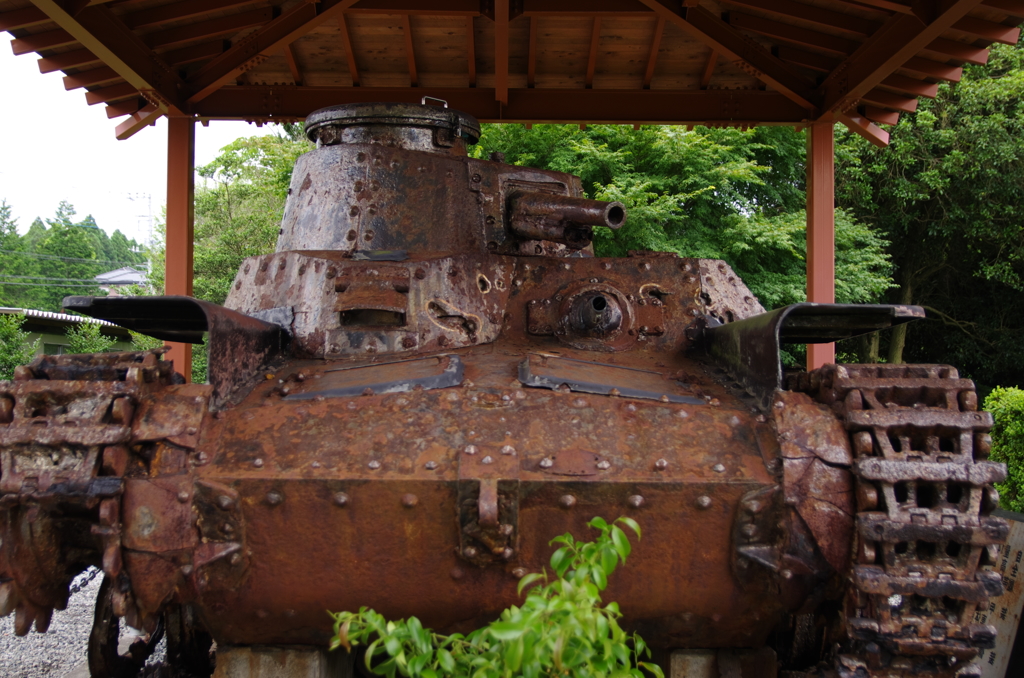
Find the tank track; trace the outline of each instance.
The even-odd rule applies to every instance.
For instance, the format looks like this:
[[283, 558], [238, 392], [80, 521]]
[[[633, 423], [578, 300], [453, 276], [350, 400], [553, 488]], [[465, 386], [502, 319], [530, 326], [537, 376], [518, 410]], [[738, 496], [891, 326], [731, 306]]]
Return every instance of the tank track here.
[[853, 449], [857, 512], [854, 562], [844, 608], [846, 636], [836, 656], [835, 672], [842, 678], [904, 678], [912, 675], [935, 678], [979, 676], [980, 668], [970, 662], [980, 650], [994, 646], [995, 628], [972, 622], [975, 611], [1003, 592], [1001, 576], [989, 569], [1008, 533], [1007, 522], [990, 514], [998, 505], [998, 494], [992, 484], [1005, 479], [1005, 465], [988, 461], [992, 415], [980, 411], [973, 381], [960, 378], [955, 368], [941, 365], [830, 365], [795, 377], [794, 390], [808, 391], [835, 410], [849, 433]]

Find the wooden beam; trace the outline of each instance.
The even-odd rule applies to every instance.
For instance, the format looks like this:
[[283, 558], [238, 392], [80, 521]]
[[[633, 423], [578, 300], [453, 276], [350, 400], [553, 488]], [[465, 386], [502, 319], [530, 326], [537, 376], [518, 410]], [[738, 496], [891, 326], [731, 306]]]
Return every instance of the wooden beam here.
[[348, 28], [344, 13], [338, 13], [338, 22], [341, 38], [346, 55], [349, 70], [354, 88], [360, 86], [360, 75], [351, 40], [351, 36]]
[[303, 80], [300, 68], [297, 62], [293, 47], [291, 44], [285, 46], [284, 53], [289, 69], [290, 73], [295, 84], [301, 86]]
[[958, 82], [962, 79], [963, 68], [942, 63], [919, 57], [913, 57], [905, 62], [900, 68], [914, 72], [928, 77], [932, 77], [953, 82]]
[[899, 14], [892, 17], [869, 39], [828, 76], [818, 89], [823, 95], [822, 118], [829, 118], [852, 108], [860, 98], [933, 41], [980, 3], [980, 0], [950, 0], [940, 7], [936, 5], [934, 17], [929, 21], [924, 21], [916, 15]]
[[155, 125], [157, 120], [164, 114], [154, 105], [150, 104], [134, 113], [130, 114], [129, 118], [116, 125], [115, 133], [117, 140], [126, 140], [145, 127]]
[[527, 86], [531, 88], [535, 86], [537, 26], [539, 19], [535, 16], [529, 16], [529, 23], [528, 57], [527, 64]]
[[[165, 224], [165, 295], [193, 296], [194, 198], [194, 168], [195, 124], [193, 119], [188, 117], [172, 117], [168, 119], [167, 172], [167, 190]], [[186, 381], [191, 381], [191, 345], [183, 343], [168, 343], [171, 349], [166, 358], [174, 361], [174, 368], [183, 375]]]
[[11, 44], [14, 55], [21, 55], [65, 46], [76, 43], [77, 39], [68, 31], [61, 29], [56, 29], [12, 39]]
[[759, 79], [808, 110], [817, 110], [818, 95], [804, 77], [759, 44], [727, 24], [703, 7], [685, 8], [664, 0], [640, 0], [659, 16], [673, 23], [728, 58], [740, 62]]
[[841, 12], [836, 12], [813, 5], [796, 2], [792, 0], [729, 0], [730, 4], [753, 8], [778, 16], [801, 19], [801, 21], [815, 24], [863, 38], [870, 36], [878, 27], [877, 23], [857, 16]]
[[112, 69], [108, 67], [97, 68], [65, 76], [63, 82], [66, 90], [70, 91], [79, 88], [93, 86], [115, 80], [120, 79], [120, 75]]
[[856, 4], [889, 11], [899, 14], [910, 15], [914, 13], [913, 7], [907, 3], [891, 0], [849, 0]]
[[892, 74], [885, 79], [879, 84], [883, 87], [889, 88], [910, 94], [919, 97], [923, 97], [933, 99], [937, 96], [938, 88], [938, 84], [924, 81], [898, 74]]
[[[806, 176], [806, 223], [807, 301], [817, 303], [834, 303], [835, 298], [834, 173], [834, 133], [832, 123], [818, 123], [810, 126], [807, 131]], [[811, 344], [807, 346], [807, 366], [809, 370], [835, 361], [834, 343], [824, 344]]]
[[252, 4], [254, 0], [185, 0], [183, 1], [128, 13], [121, 16], [122, 21], [130, 28], [135, 29], [191, 18], [219, 10], [247, 4]]
[[[496, 101], [493, 88], [431, 88], [431, 95], [448, 101], [450, 107], [467, 112], [485, 122], [564, 122], [578, 124], [582, 119], [592, 124], [707, 124], [745, 126], [760, 124], [795, 124], [808, 121], [808, 111], [778, 92], [749, 90], [631, 90], [518, 88], [509, 90], [509, 102], [505, 106]], [[246, 85], [219, 91], [195, 105], [193, 113], [203, 118], [237, 120], [260, 118], [270, 121], [276, 118], [303, 118], [312, 111], [331, 105], [372, 101], [419, 103], [421, 94], [408, 88], [280, 87]]]
[[494, 76], [495, 82], [494, 91], [496, 100], [503, 104], [508, 104], [509, 76], [509, 0], [494, 0], [495, 22], [494, 34], [495, 38], [495, 59]]
[[356, 0], [324, 0], [319, 4], [301, 3], [293, 6], [280, 16], [258, 30], [242, 38], [226, 52], [203, 66], [188, 82], [189, 95], [185, 98], [190, 104], [200, 101], [256, 64], [298, 39], [329, 18], [342, 12], [356, 2]]
[[232, 35], [245, 29], [263, 25], [273, 20], [275, 11], [270, 7], [258, 9], [237, 13], [169, 29], [149, 33], [142, 39], [152, 48], [163, 48], [180, 45], [197, 40]]
[[85, 48], [153, 103], [157, 103], [164, 112], [180, 113], [185, 108], [180, 93], [183, 83], [177, 72], [150, 49], [103, 5], [85, 7], [72, 16], [58, 0], [32, 0], [34, 4], [63, 29], [69, 32]]
[[403, 17], [403, 25], [405, 49], [407, 61], [411, 87], [418, 87], [418, 77], [410, 16], [406, 13]]
[[599, 47], [600, 34], [602, 21], [600, 16], [595, 16], [592, 20], [592, 25], [591, 38], [585, 80], [585, 88], [590, 89], [593, 85], [594, 73], [596, 69], [596, 65]]
[[49, 56], [38, 59], [38, 66], [41, 73], [47, 73], [90, 65], [100, 63], [100, 59], [86, 49], [78, 49]]
[[883, 90], [876, 88], [864, 94], [861, 100], [884, 108], [889, 108], [903, 112], [912, 113], [916, 111], [918, 104], [918, 98], [908, 98]]
[[838, 116], [839, 121], [846, 125], [849, 129], [879, 148], [883, 148], [888, 145], [890, 137], [888, 133], [870, 122], [867, 118], [862, 117], [854, 113], [855, 114], [842, 114]]
[[713, 48], [707, 57], [700, 81], [700, 89], [706, 90], [711, 80], [718, 57], [718, 54]]
[[984, 0], [983, 6], [1004, 12], [1017, 17], [1024, 17], [1024, 0]]
[[854, 51], [860, 45], [857, 41], [816, 31], [769, 19], [731, 11], [727, 16], [727, 20], [730, 25], [736, 28], [787, 41], [799, 45], [811, 47], [845, 57]]
[[989, 50], [946, 38], [937, 38], [926, 45], [923, 50], [935, 52], [945, 57], [951, 58], [977, 65], [983, 65], [987, 63], [989, 55]]
[[43, 12], [35, 7], [28, 7], [20, 9], [0, 13], [0, 30], [7, 31], [12, 31], [29, 27], [50, 21], [49, 17]]
[[772, 51], [776, 56], [783, 61], [804, 67], [812, 70], [829, 73], [841, 62], [838, 59], [786, 45], [779, 45]]
[[161, 57], [169, 64], [173, 66], [179, 66], [216, 57], [231, 47], [228, 40], [216, 40], [188, 47], [168, 51], [161, 53]]
[[134, 113], [149, 105], [143, 98], [139, 97], [130, 101], [126, 101], [108, 105], [105, 108], [107, 118], [111, 119]]
[[88, 105], [93, 105], [101, 103], [106, 103], [130, 97], [138, 97], [140, 94], [135, 86], [129, 83], [123, 83], [100, 88], [86, 92], [86, 100]]
[[976, 36], [994, 42], [1011, 45], [1016, 45], [1020, 36], [1020, 27], [1008, 26], [998, 23], [987, 21], [973, 17], [967, 16], [954, 23], [952, 30], [966, 33], [973, 37]]
[[884, 124], [893, 125], [898, 124], [900, 113], [895, 111], [891, 111], [872, 106], [865, 106], [861, 109], [864, 117], [873, 122]]
[[420, 0], [361, 0], [347, 12], [351, 14], [404, 14], [416, 16], [476, 16], [480, 14], [480, 0], [431, 0], [427, 2]]
[[573, 16], [586, 15], [590, 16], [601, 15], [632, 16], [649, 16], [650, 10], [637, 0], [521, 0], [522, 10], [522, 15], [529, 16]]
[[656, 66], [664, 31], [665, 21], [665, 17], [659, 16], [656, 21], [654, 32], [652, 37], [646, 65], [644, 77], [642, 85], [643, 89], [649, 89], [652, 81]]
[[469, 87], [475, 88], [477, 83], [476, 57], [475, 46], [475, 28], [474, 17], [468, 16], [466, 20], [467, 46], [467, 60]]

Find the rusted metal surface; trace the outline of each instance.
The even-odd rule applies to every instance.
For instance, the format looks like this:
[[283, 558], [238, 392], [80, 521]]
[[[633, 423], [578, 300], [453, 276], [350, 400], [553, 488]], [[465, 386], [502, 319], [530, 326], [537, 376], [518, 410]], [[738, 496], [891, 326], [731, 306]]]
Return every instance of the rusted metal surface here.
[[[766, 313], [725, 263], [637, 251], [622, 259], [595, 259], [588, 245], [591, 226], [621, 224], [620, 205], [584, 200], [576, 177], [465, 157], [465, 145], [479, 134], [469, 118], [442, 108], [367, 106], [312, 115], [310, 132], [320, 145], [296, 165], [277, 253], [245, 260], [223, 308], [183, 297], [66, 300], [72, 307], [166, 339], [196, 340], [209, 333], [210, 385], [185, 385], [158, 352], [42, 358], [0, 388], [0, 613], [15, 611], [17, 632], [46, 628], [52, 610], [65, 605], [69, 580], [89, 564], [102, 567], [106, 579], [89, 654], [96, 678], [129, 675], [158, 634], [167, 633], [169, 663], [178, 670], [209, 677], [211, 640], [235, 654], [217, 669], [262, 665], [250, 646], [325, 646], [332, 630], [326, 610], [374, 608], [388, 617], [415, 616], [439, 631], [470, 631], [517, 602], [517, 581], [548, 562], [551, 538], [568, 531], [584, 538], [592, 516], [631, 516], [640, 522], [645, 536], [606, 594], [621, 603], [625, 623], [657, 648], [712, 648], [722, 675], [744, 675], [778, 655], [795, 670], [823, 661], [847, 629], [839, 673], [881, 663], [876, 650], [922, 657], [931, 671], [950, 656], [966, 661], [992, 634], [968, 616], [999, 585], [982, 560], [1005, 535], [1005, 525], [988, 515], [1002, 468], [984, 460], [991, 417], [977, 411], [972, 384], [943, 368], [842, 368], [797, 375], [786, 391], [778, 358], [780, 341], [828, 340], [914, 318], [915, 308], [801, 305]], [[121, 621], [149, 634], [130, 660], [115, 651]], [[788, 628], [812, 617], [810, 640], [812, 654], [787, 647]], [[907, 675], [900, 662], [884, 655], [890, 675]], [[887, 604], [891, 594], [907, 601], [902, 609]]]

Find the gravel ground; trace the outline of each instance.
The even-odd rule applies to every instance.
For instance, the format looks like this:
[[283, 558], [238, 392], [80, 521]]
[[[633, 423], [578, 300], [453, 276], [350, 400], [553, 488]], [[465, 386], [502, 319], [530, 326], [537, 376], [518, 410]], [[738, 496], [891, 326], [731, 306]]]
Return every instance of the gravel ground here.
[[[55, 611], [48, 631], [42, 635], [33, 630], [25, 637], [20, 638], [14, 635], [14, 614], [0, 619], [0, 678], [63, 678], [75, 668], [80, 668], [85, 661], [87, 640], [92, 626], [95, 600], [102, 578], [97, 577], [79, 592], [71, 596], [66, 611]], [[164, 642], [160, 643], [149, 663], [162, 659]], [[86, 670], [73, 672], [75, 676], [89, 676]], [[126, 641], [124, 629], [122, 631], [122, 645]]]

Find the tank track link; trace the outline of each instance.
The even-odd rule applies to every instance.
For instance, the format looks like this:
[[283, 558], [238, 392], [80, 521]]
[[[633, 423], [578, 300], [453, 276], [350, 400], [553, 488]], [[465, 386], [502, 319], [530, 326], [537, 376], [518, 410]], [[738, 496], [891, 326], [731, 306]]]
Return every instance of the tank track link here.
[[1006, 466], [987, 460], [991, 446], [992, 415], [980, 411], [973, 381], [960, 378], [955, 368], [942, 365], [830, 365], [794, 377], [793, 389], [807, 391], [834, 409], [849, 433], [853, 450], [857, 510], [855, 552], [844, 613], [847, 637], [836, 656], [835, 672], [842, 678], [890, 678], [914, 676], [944, 678], [980, 676], [980, 668], [970, 662], [980, 650], [994, 646], [995, 628], [973, 623], [974, 611], [1002, 592], [1002, 577], [989, 569], [1008, 533], [1007, 522], [990, 514], [998, 505], [998, 493], [992, 484], [1005, 479]]

